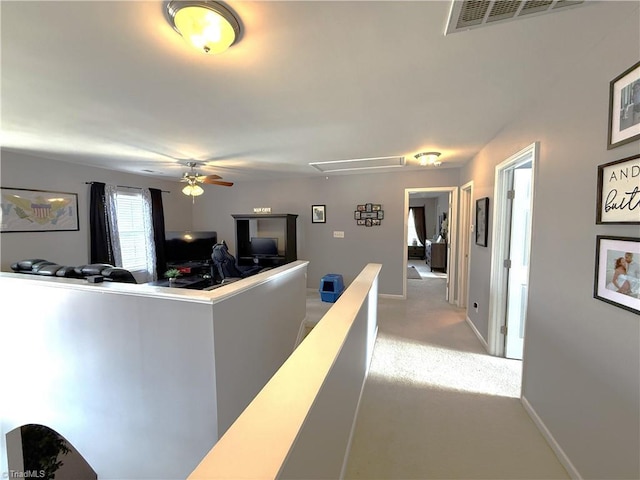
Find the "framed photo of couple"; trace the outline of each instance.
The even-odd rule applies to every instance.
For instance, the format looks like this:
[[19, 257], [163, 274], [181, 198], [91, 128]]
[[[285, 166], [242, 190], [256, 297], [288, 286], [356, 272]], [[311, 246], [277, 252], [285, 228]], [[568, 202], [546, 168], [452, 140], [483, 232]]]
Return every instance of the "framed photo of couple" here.
[[596, 252], [594, 290], [594, 298], [601, 300], [640, 315], [640, 238], [608, 236], [601, 235], [596, 237]]

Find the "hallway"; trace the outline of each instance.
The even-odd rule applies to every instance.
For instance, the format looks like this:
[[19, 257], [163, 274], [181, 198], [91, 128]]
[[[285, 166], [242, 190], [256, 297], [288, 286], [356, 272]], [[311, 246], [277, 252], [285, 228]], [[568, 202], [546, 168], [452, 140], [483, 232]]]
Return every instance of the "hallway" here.
[[[408, 280], [407, 301], [384, 298], [379, 299], [379, 330], [370, 371], [364, 390], [345, 478], [352, 479], [443, 479], [447, 478], [482, 479], [566, 479], [568, 475], [525, 411], [519, 399], [521, 362], [488, 356], [464, 319], [464, 311], [444, 302], [445, 281], [441, 279]], [[320, 308], [328, 308], [329, 304], [321, 304]]]

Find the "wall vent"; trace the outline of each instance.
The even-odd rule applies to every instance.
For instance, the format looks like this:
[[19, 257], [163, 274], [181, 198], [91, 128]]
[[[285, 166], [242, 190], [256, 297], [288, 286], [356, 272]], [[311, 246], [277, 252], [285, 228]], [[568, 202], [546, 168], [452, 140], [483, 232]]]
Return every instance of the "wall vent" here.
[[457, 32], [464, 31], [494, 23], [508, 21], [531, 16], [565, 10], [565, 9], [585, 4], [585, 0], [453, 0], [445, 35]]
[[384, 157], [344, 160], [308, 163], [309, 165], [324, 173], [375, 169], [397, 167], [403, 167], [405, 164], [405, 158], [401, 156], [397, 156], [393, 157]]

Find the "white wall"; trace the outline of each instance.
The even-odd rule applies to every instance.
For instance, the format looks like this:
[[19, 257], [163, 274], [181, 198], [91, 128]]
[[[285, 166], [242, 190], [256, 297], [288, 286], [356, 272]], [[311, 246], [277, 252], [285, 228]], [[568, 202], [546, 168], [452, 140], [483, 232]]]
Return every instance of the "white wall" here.
[[[171, 298], [146, 298], [124, 292], [108, 293], [114, 285], [91, 286], [79, 280], [69, 281], [67, 289], [60, 285], [65, 279], [35, 279], [26, 275], [2, 273], [0, 277], [0, 287], [12, 302], [4, 302], [0, 335], [7, 344], [0, 354], [0, 380], [10, 388], [0, 401], [0, 471], [6, 471], [4, 435], [9, 431], [28, 423], [42, 424], [55, 430], [73, 444], [101, 479], [146, 478], [184, 478], [217, 439], [215, 372], [211, 304], [189, 303]], [[24, 308], [35, 297], [44, 308]], [[146, 289], [141, 285], [127, 285], [124, 289]]]
[[[607, 130], [609, 82], [639, 60], [640, 15], [638, 2], [606, 2], [589, 8], [600, 8], [602, 30], [592, 42], [590, 53], [584, 57], [567, 59], [561, 72], [550, 72], [549, 96], [538, 99], [491, 142], [480, 153], [462, 172], [461, 183], [474, 180], [474, 198], [493, 197], [494, 169], [496, 165], [535, 141], [541, 142], [534, 197], [533, 231], [523, 379], [523, 394], [544, 423], [577, 472], [584, 478], [640, 478], [640, 322], [638, 316], [593, 298], [593, 288], [596, 234], [640, 237], [638, 226], [595, 225], [597, 165], [639, 153], [639, 141], [607, 151]], [[490, 249], [472, 244], [469, 304], [477, 302], [481, 305], [477, 315], [471, 307], [467, 314], [486, 339], [489, 291]]]
[[[38, 277], [0, 272], [0, 289], [11, 301], [3, 302], [0, 335], [5, 345], [0, 351], [0, 385], [9, 386], [0, 398], [0, 472], [9, 471], [5, 434], [23, 424], [36, 423], [51, 427], [73, 444], [102, 479], [185, 479], [216, 441], [291, 354], [306, 311], [306, 262], [299, 261], [247, 278], [209, 292], [128, 284], [89, 284], [81, 280]], [[35, 298], [40, 306], [32, 306]]]
[[85, 183], [91, 181], [138, 187], [151, 187], [172, 192], [163, 194], [166, 230], [191, 230], [191, 200], [181, 193], [181, 184], [177, 181], [164, 181], [144, 176], [107, 170], [21, 154], [9, 151], [1, 150], [1, 186], [7, 188], [20, 188], [78, 193], [79, 231], [63, 232], [29, 232], [25, 233], [7, 232], [0, 234], [0, 258], [2, 271], [10, 271], [10, 265], [17, 261], [29, 258], [43, 258], [64, 265], [82, 265], [90, 262], [89, 229], [89, 192], [90, 186]]
[[425, 213], [426, 219], [425, 226], [427, 235], [427, 239], [433, 239], [434, 236], [437, 235], [438, 218], [437, 211], [437, 200], [432, 198], [430, 199], [426, 199], [425, 204]]

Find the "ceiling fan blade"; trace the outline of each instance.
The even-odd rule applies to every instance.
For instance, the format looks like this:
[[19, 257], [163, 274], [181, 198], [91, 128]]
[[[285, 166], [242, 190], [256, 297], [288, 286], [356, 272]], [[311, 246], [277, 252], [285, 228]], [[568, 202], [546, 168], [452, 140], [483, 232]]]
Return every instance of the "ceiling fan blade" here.
[[208, 180], [215, 180], [222, 179], [222, 177], [218, 175], [213, 174], [211, 175], [199, 175], [198, 174], [197, 179], [199, 182], [206, 183], [207, 181]]
[[216, 180], [206, 180], [208, 181], [204, 181], [203, 183], [216, 185], [227, 186], [233, 186], [233, 182], [229, 182]]

